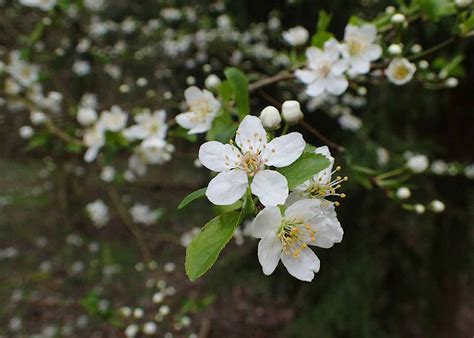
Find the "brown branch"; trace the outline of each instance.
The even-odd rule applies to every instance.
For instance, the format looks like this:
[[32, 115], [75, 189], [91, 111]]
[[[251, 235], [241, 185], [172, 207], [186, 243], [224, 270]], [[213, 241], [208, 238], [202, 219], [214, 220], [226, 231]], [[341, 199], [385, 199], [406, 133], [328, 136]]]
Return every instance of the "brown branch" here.
[[295, 77], [292, 71], [286, 71], [281, 73], [280, 73], [270, 77], [262, 79], [250, 84], [249, 87], [249, 91], [251, 92], [274, 83], [285, 80], [292, 79]]

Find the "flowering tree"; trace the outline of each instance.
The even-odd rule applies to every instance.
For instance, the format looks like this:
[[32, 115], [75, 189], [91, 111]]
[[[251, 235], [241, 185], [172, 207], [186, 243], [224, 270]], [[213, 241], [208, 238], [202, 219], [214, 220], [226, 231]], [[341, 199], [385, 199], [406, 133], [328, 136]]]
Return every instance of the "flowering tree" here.
[[[419, 214], [444, 212], [445, 204], [437, 199], [412, 199], [411, 195], [420, 175], [463, 175], [470, 179], [474, 177], [473, 164], [430, 159], [418, 149], [398, 148], [387, 149], [382, 138], [368, 132], [367, 121], [356, 113], [387, 87], [417, 85], [427, 91], [455, 88], [463, 74], [463, 53], [449, 48], [465, 42], [474, 34], [474, 19], [472, 0], [408, 1], [369, 17], [352, 16], [345, 25], [342, 36], [330, 31], [331, 19], [337, 15], [320, 10], [316, 26], [309, 30], [300, 25], [285, 30], [276, 14], [271, 14], [267, 21], [239, 31], [221, 1], [206, 7], [160, 5], [159, 16], [142, 19], [120, 7], [116, 13], [103, 1], [20, 0], [9, 2], [0, 19], [9, 39], [3, 42], [0, 69], [2, 108], [23, 117], [19, 133], [29, 151], [49, 157], [55, 164], [56, 170], [80, 177], [93, 172], [103, 181], [104, 193], [96, 199], [83, 201], [85, 212], [98, 229], [106, 226], [111, 218], [111, 206], [135, 239], [146, 265], [153, 264], [153, 253], [140, 227], [158, 222], [164, 211], [135, 201], [124, 202], [122, 191], [136, 184], [159, 166], [174, 160], [180, 149], [191, 148], [196, 171], [202, 166], [210, 170], [208, 185], [185, 196], [177, 209], [183, 209], [200, 198], [206, 198], [215, 208], [216, 216], [207, 222], [198, 233], [187, 232], [185, 269], [189, 279], [195, 281], [211, 268], [228, 242], [242, 233], [259, 239], [257, 255], [264, 274], [271, 275], [281, 260], [289, 274], [302, 281], [312, 281], [320, 268], [320, 260], [310, 246], [328, 248], [342, 241], [344, 232], [337, 215], [338, 205], [347, 195], [340, 190], [350, 175], [354, 191], [363, 190], [375, 196], [380, 193], [399, 208]], [[450, 20], [449, 37], [437, 44], [423, 46], [413, 32], [419, 23], [439, 27], [442, 20]], [[345, 134], [340, 143], [308, 118], [316, 110], [334, 119]], [[157, 328], [150, 321], [142, 330], [153, 334]], [[133, 337], [139, 329], [130, 325], [125, 334]], [[359, 160], [361, 151], [370, 154], [371, 160]], [[161, 293], [153, 298], [160, 304]]]

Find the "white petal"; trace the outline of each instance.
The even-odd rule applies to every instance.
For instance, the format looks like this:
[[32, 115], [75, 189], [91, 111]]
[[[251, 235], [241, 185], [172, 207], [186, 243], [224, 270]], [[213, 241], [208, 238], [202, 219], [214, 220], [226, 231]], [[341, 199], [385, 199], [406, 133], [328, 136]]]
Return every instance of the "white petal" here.
[[308, 84], [312, 82], [316, 79], [317, 76], [315, 72], [311, 70], [301, 70], [299, 69], [295, 71], [295, 77], [305, 84]]
[[289, 206], [298, 201], [305, 198], [305, 195], [300, 191], [293, 191], [291, 192], [290, 192], [288, 197], [285, 202], [285, 206]]
[[326, 87], [326, 79], [320, 79], [322, 78], [316, 80], [307, 86], [305, 93], [306, 91], [306, 94], [312, 97], [315, 97], [320, 95], [325, 91]]
[[250, 227], [250, 231], [252, 235], [257, 238], [262, 238], [269, 233], [276, 233], [277, 229], [281, 224], [282, 219], [280, 209], [275, 206], [270, 206], [272, 207], [267, 207], [260, 211], [252, 223]]
[[328, 147], [327, 146], [324, 146], [316, 148], [315, 152], [316, 154], [320, 154], [326, 157], [330, 162], [329, 166], [323, 170], [316, 174], [314, 178], [319, 181], [319, 178], [322, 183], [327, 183], [330, 181], [333, 167], [334, 163], [334, 158], [331, 154]]
[[342, 76], [338, 77], [334, 77], [329, 79], [327, 79], [327, 88], [326, 88], [328, 92], [334, 95], [339, 95], [343, 93], [347, 88], [348, 86], [348, 82], [346, 78]]
[[309, 282], [313, 280], [314, 274], [318, 272], [320, 268], [320, 262], [318, 258], [312, 250], [308, 248], [302, 250], [297, 258], [292, 255], [282, 254], [281, 259], [286, 268], [290, 274], [300, 280]]
[[312, 228], [316, 231], [315, 241], [310, 243], [309, 238], [305, 240], [307, 240], [308, 244], [317, 246], [323, 248], [328, 248], [332, 247], [336, 243], [341, 242], [343, 237], [344, 232], [337, 218], [331, 218], [324, 216], [318, 216], [313, 219], [311, 223]]
[[368, 47], [365, 52], [366, 54], [366, 55], [370, 61], [374, 61], [380, 58], [382, 54], [382, 50], [381, 46], [374, 44], [373, 44], [369, 46]]
[[237, 145], [241, 148], [243, 154], [248, 151], [255, 152], [259, 150], [263, 149], [263, 145], [265, 145], [267, 141], [267, 137], [261, 121], [258, 117], [247, 115], [242, 121], [239, 126], [237, 131], [235, 140]]
[[262, 268], [264, 275], [270, 275], [275, 270], [279, 262], [282, 251], [282, 246], [280, 240], [276, 236], [276, 234], [268, 234], [260, 240], [258, 247], [258, 258]]
[[262, 153], [262, 158], [267, 161], [265, 164], [269, 166], [284, 167], [289, 165], [294, 162], [300, 157], [304, 150], [306, 144], [301, 134], [297, 132], [293, 132], [286, 135], [274, 138], [271, 142], [268, 143]]
[[297, 201], [291, 205], [286, 209], [284, 218], [287, 220], [300, 220], [306, 223], [310, 219], [322, 213], [320, 205], [321, 205], [320, 199], [303, 199]]
[[343, 59], [336, 61], [332, 66], [331, 70], [331, 74], [335, 76], [339, 76], [345, 71], [346, 71], [349, 65], [347, 60], [346, 59]]
[[324, 43], [324, 56], [329, 60], [332, 62], [336, 61], [339, 57], [340, 53], [339, 46], [339, 44], [336, 39], [332, 38], [330, 39]]
[[355, 57], [351, 59], [351, 72], [354, 74], [365, 74], [369, 72], [370, 68], [370, 61], [362, 57]]
[[242, 197], [246, 191], [248, 184], [248, 178], [245, 172], [237, 169], [220, 173], [210, 181], [206, 191], [206, 195], [211, 202], [216, 205], [230, 205], [234, 203]]
[[188, 134], [193, 135], [191, 134], [196, 134], [203, 133], [211, 129], [212, 124], [212, 120], [207, 120], [195, 126], [189, 130]]
[[254, 178], [251, 185], [251, 190], [253, 194], [259, 197], [261, 203], [265, 206], [275, 206], [280, 204], [284, 204], [285, 201], [288, 196], [288, 183], [285, 177], [279, 173], [275, 171], [268, 170], [264, 170], [257, 173]]
[[177, 124], [186, 129], [190, 129], [195, 127], [199, 122], [198, 118], [196, 113], [192, 112], [187, 112], [179, 114], [175, 117]]
[[202, 91], [197, 87], [196, 86], [192, 86], [188, 88], [187, 88], [184, 93], [185, 99], [187, 104], [190, 105], [195, 101], [201, 99], [203, 95]]
[[233, 147], [229, 144], [223, 144], [219, 142], [215, 141], [210, 141], [202, 144], [199, 150], [199, 161], [207, 168], [213, 171], [218, 172], [226, 171], [235, 168], [238, 160], [236, 152], [233, 151]]
[[370, 43], [374, 41], [376, 37], [377, 31], [376, 26], [371, 24], [364, 24], [359, 28], [360, 35], [365, 41]]
[[[316, 47], [312, 46], [312, 47], [307, 48], [305, 54], [309, 64], [310, 69], [311, 68], [317, 68], [317, 64], [318, 65], [323, 54], [322, 50]], [[295, 74], [296, 76], [296, 71]]]
[[90, 162], [94, 161], [96, 158], [100, 149], [99, 147], [92, 147], [88, 148], [84, 156], [84, 161], [89, 163]]

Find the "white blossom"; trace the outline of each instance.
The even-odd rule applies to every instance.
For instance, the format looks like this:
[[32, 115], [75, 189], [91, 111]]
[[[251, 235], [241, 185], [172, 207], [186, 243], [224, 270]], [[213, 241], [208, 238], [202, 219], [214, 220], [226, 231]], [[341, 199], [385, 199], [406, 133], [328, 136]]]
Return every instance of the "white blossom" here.
[[58, 0], [20, 0], [20, 3], [25, 6], [38, 8], [44, 11], [48, 11], [52, 9], [56, 4]]
[[429, 161], [426, 155], [418, 154], [410, 157], [405, 165], [413, 172], [418, 174], [423, 172], [427, 169], [429, 165]]
[[215, 117], [221, 106], [218, 100], [214, 97], [212, 93], [204, 89], [202, 90], [194, 86], [193, 86], [186, 89], [184, 94], [185, 96], [186, 103], [189, 107], [189, 110], [176, 116], [176, 122], [182, 127], [189, 130], [189, 134], [203, 133], [209, 130]]
[[102, 227], [108, 222], [110, 217], [108, 208], [102, 200], [99, 199], [86, 205], [86, 210], [89, 216], [94, 223], [98, 228]]
[[258, 246], [258, 257], [263, 270], [264, 274], [269, 275], [274, 271], [281, 259], [283, 264], [291, 275], [303, 281], [312, 281], [314, 274], [318, 272], [320, 267], [320, 261], [313, 251], [307, 246], [311, 245], [325, 248], [329, 248], [342, 241], [343, 230], [334, 213], [329, 210], [325, 213], [321, 208], [321, 200], [304, 199], [296, 202], [288, 207], [282, 216], [279, 207], [266, 207], [258, 214], [252, 224], [251, 232], [254, 237], [261, 239]]
[[136, 223], [141, 223], [147, 225], [154, 224], [157, 220], [159, 215], [157, 211], [153, 210], [147, 205], [136, 203], [129, 210], [133, 220]]
[[21, 138], [26, 139], [30, 139], [34, 134], [34, 129], [30, 126], [22, 126], [19, 130], [19, 134]]
[[444, 211], [445, 209], [445, 204], [441, 201], [437, 200], [433, 200], [430, 205], [431, 210], [436, 213], [440, 213]]
[[220, 173], [211, 180], [206, 191], [206, 195], [211, 202], [217, 205], [230, 205], [240, 199], [245, 193], [250, 183], [251, 192], [258, 197], [263, 205], [268, 206], [283, 204], [288, 196], [288, 184], [286, 178], [276, 171], [265, 168], [269, 166], [280, 167], [288, 166], [299, 158], [305, 148], [305, 143], [301, 134], [296, 132], [278, 137], [267, 143], [267, 136], [260, 119], [254, 116], [246, 116], [240, 124], [236, 134], [235, 142], [238, 147], [232, 144], [225, 144], [215, 141], [206, 142], [199, 149], [199, 159], [204, 166], [211, 170]]
[[88, 148], [84, 156], [84, 160], [87, 162], [92, 162], [96, 158], [101, 147], [105, 144], [105, 140], [104, 129], [100, 123], [97, 123], [90, 128], [86, 130], [83, 136], [83, 142]]
[[107, 182], [111, 182], [114, 180], [115, 176], [115, 170], [113, 167], [109, 166], [104, 166], [106, 167], [103, 167], [101, 172], [100, 177], [103, 181]]
[[371, 62], [379, 59], [382, 54], [382, 49], [379, 45], [374, 43], [377, 33], [376, 26], [371, 24], [365, 24], [359, 27], [349, 24], [345, 27], [344, 43], [340, 44], [343, 57], [348, 61], [349, 67], [349, 73], [354, 74], [365, 74], [369, 72]]
[[98, 118], [97, 113], [94, 109], [86, 107], [79, 107], [76, 118], [79, 123], [83, 126], [88, 126], [94, 123], [97, 119]]
[[405, 187], [399, 187], [396, 192], [396, 196], [400, 199], [406, 199], [410, 197], [411, 196], [411, 192], [409, 188]]
[[301, 109], [299, 102], [294, 100], [288, 100], [283, 102], [282, 107], [282, 116], [285, 121], [291, 125], [297, 124], [298, 122], [304, 118], [304, 115]]
[[271, 130], [280, 128], [279, 127], [281, 122], [281, 117], [279, 112], [278, 109], [272, 106], [266, 106], [261, 112], [259, 117], [263, 124], [264, 128]]
[[118, 132], [125, 128], [127, 122], [128, 116], [127, 112], [123, 111], [119, 106], [115, 105], [111, 107], [110, 111], [103, 111], [100, 116], [99, 120], [101, 125], [103, 126], [105, 130], [109, 130], [114, 132]]
[[128, 139], [133, 140], [137, 139], [142, 140], [144, 139], [156, 137], [164, 139], [165, 138], [168, 127], [166, 123], [166, 112], [163, 110], [159, 110], [152, 113], [148, 112], [143, 112], [136, 115], [134, 117], [136, 124], [124, 130], [123, 135]]
[[405, 84], [411, 80], [416, 70], [415, 64], [411, 63], [405, 58], [394, 58], [390, 63], [385, 73], [389, 81], [397, 85], [401, 85]]
[[309, 47], [306, 51], [306, 55], [308, 62], [308, 69], [299, 69], [295, 71], [295, 76], [302, 82], [307, 85], [306, 92], [308, 95], [314, 97], [327, 92], [334, 95], [340, 95], [348, 88], [348, 82], [343, 74], [346, 70], [348, 66], [347, 61], [340, 59], [340, 49], [338, 43], [335, 39], [330, 39], [324, 43], [324, 49], [320, 49], [316, 47]]

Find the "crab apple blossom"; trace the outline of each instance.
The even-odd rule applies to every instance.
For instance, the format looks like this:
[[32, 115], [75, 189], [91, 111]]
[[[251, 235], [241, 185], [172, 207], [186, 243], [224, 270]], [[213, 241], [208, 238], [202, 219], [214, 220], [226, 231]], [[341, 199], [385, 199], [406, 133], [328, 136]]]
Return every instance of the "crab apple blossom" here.
[[381, 57], [382, 53], [382, 48], [378, 45], [374, 43], [377, 35], [377, 29], [375, 25], [369, 24], [365, 24], [359, 27], [349, 24], [345, 27], [344, 43], [341, 44], [341, 50], [343, 58], [347, 60], [349, 65], [348, 73], [353, 74], [365, 74], [369, 72], [370, 68], [370, 63]]
[[143, 112], [138, 114], [134, 116], [134, 119], [137, 124], [133, 125], [129, 128], [125, 129], [123, 133], [125, 137], [131, 140], [138, 139], [144, 139], [156, 137], [161, 138], [165, 138], [167, 130], [166, 119], [166, 113], [163, 109], [152, 113], [148, 112]]
[[340, 95], [345, 92], [348, 86], [348, 82], [343, 73], [348, 69], [348, 62], [340, 58], [340, 48], [338, 43], [335, 39], [331, 39], [325, 42], [323, 49], [315, 47], [309, 47], [306, 51], [306, 55], [308, 62], [308, 68], [304, 69], [299, 69], [295, 71], [295, 76], [302, 82], [307, 85], [306, 92], [310, 97], [315, 97], [327, 92], [334, 95]]
[[259, 117], [263, 124], [264, 128], [271, 130], [276, 129], [280, 126], [281, 121], [281, 117], [279, 112], [278, 109], [272, 106], [266, 106], [261, 112]]
[[105, 130], [108, 130], [114, 132], [118, 132], [125, 128], [127, 122], [128, 116], [127, 112], [123, 111], [121, 107], [115, 105], [111, 107], [110, 111], [103, 111], [100, 116], [99, 120]]
[[94, 222], [95, 226], [99, 228], [104, 226], [109, 220], [110, 219], [109, 210], [107, 206], [102, 200], [99, 199], [95, 201], [90, 203], [86, 205], [86, 211], [93, 222]]
[[78, 110], [77, 115], [76, 117], [78, 122], [83, 126], [88, 126], [95, 122], [97, 119], [97, 113], [94, 109], [86, 107], [80, 107]]
[[282, 107], [282, 114], [283, 118], [288, 124], [292, 125], [296, 124], [305, 117], [301, 109], [299, 102], [294, 100], [288, 100], [283, 102]]
[[90, 128], [86, 130], [83, 136], [83, 142], [88, 148], [84, 156], [84, 160], [87, 162], [92, 162], [96, 158], [101, 147], [105, 144], [105, 140], [104, 129], [100, 123], [97, 123]]
[[312, 281], [315, 273], [319, 272], [320, 262], [317, 256], [309, 247], [310, 245], [325, 248], [329, 248], [342, 241], [343, 230], [334, 213], [329, 209], [325, 213], [321, 208], [321, 200], [304, 199], [296, 202], [288, 207], [282, 215], [278, 207], [266, 207], [257, 215], [252, 224], [250, 231], [253, 236], [261, 239], [258, 246], [258, 258], [263, 270], [264, 274], [269, 275], [275, 270], [280, 260], [291, 275], [303, 281]]
[[189, 130], [188, 134], [194, 134], [206, 132], [211, 128], [212, 122], [216, 116], [221, 106], [220, 102], [214, 97], [212, 93], [205, 89], [201, 90], [195, 86], [191, 86], [184, 91], [186, 103], [189, 107], [189, 110], [176, 116], [176, 122], [182, 127]]
[[411, 63], [405, 58], [394, 58], [390, 63], [387, 68], [385, 73], [390, 82], [394, 83], [396, 85], [401, 85], [405, 84], [411, 80], [416, 70], [415, 64]]
[[288, 183], [285, 177], [276, 171], [267, 169], [268, 166], [281, 167], [288, 166], [299, 158], [305, 148], [305, 141], [300, 133], [295, 132], [275, 138], [269, 142], [261, 121], [257, 116], [246, 116], [240, 124], [236, 133], [235, 144], [225, 144], [215, 141], [206, 142], [199, 149], [199, 161], [210, 170], [220, 173], [211, 180], [206, 191], [206, 195], [211, 202], [217, 205], [230, 205], [240, 199], [245, 193], [249, 185], [252, 193], [258, 197], [264, 206], [273, 206], [284, 203], [288, 195]]

